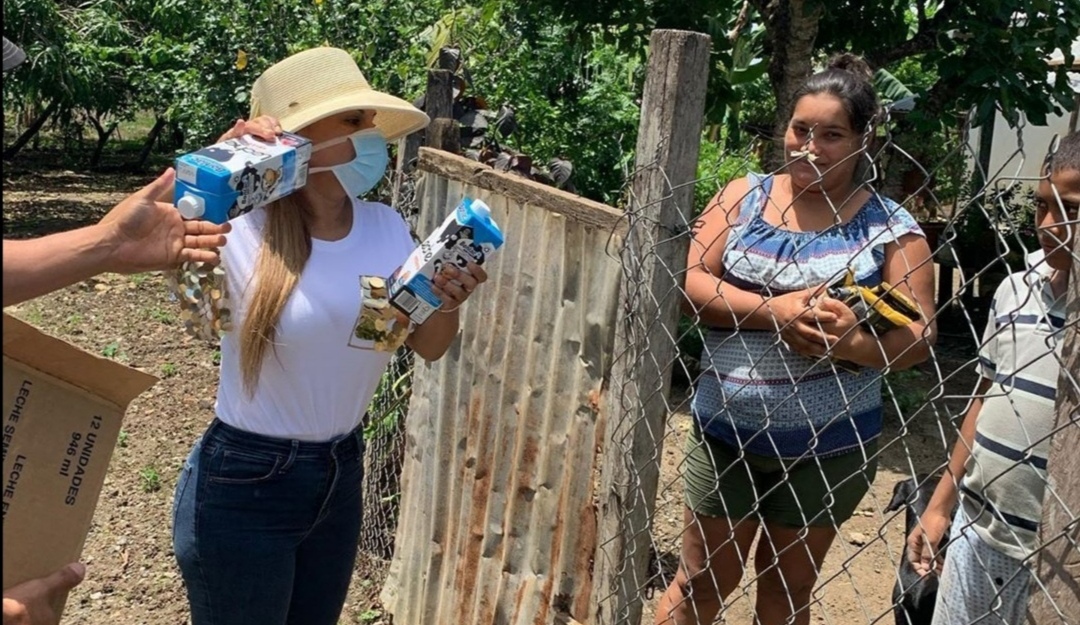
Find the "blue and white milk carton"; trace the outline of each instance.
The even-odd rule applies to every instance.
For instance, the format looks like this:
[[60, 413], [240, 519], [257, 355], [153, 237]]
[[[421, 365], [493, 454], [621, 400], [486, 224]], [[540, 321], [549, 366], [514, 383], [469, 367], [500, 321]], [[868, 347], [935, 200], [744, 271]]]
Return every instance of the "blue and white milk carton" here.
[[452, 263], [464, 270], [470, 260], [482, 266], [504, 242], [503, 234], [491, 217], [489, 207], [481, 201], [466, 197], [446, 219], [409, 257], [390, 279], [390, 304], [408, 316], [413, 323], [421, 325], [443, 302], [434, 294], [432, 280], [445, 264]]
[[185, 219], [202, 219], [220, 224], [287, 195], [305, 185], [312, 146], [309, 139], [290, 133], [283, 133], [272, 143], [247, 135], [224, 141], [179, 157], [175, 162], [176, 176], [174, 203]]

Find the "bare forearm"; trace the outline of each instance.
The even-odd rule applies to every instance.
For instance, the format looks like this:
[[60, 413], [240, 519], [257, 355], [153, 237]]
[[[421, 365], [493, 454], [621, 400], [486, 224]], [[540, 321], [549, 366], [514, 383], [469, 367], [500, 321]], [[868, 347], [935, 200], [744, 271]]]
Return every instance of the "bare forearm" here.
[[919, 321], [906, 327], [893, 330], [877, 338], [867, 330], [859, 329], [857, 339], [845, 358], [863, 366], [881, 370], [887, 367], [893, 370], [908, 369], [929, 359], [931, 346], [936, 342], [936, 329], [933, 325], [929, 327]]
[[959, 436], [952, 451], [947, 468], [936, 488], [928, 507], [946, 515], [950, 514], [956, 504], [958, 497], [959, 486], [966, 472], [966, 465], [970, 457], [975, 437], [978, 416], [982, 406], [985, 393], [989, 390], [990, 382], [984, 378], [980, 382], [974, 398], [970, 402], [961, 427]]
[[8, 306], [22, 302], [87, 279], [97, 274], [111, 270], [113, 246], [106, 234], [104, 226], [95, 225], [36, 239], [21, 241], [3, 240], [3, 306]]
[[437, 312], [432, 315], [411, 334], [407, 342], [408, 346], [425, 360], [429, 362], [437, 360], [443, 356], [457, 335], [459, 326], [459, 312], [456, 310], [451, 312]]
[[765, 297], [727, 284], [707, 272], [698, 270], [689, 272], [686, 279], [687, 302], [684, 306], [685, 312], [698, 318], [707, 325], [720, 328], [734, 328], [758, 330], [777, 330], [777, 325], [767, 307]]

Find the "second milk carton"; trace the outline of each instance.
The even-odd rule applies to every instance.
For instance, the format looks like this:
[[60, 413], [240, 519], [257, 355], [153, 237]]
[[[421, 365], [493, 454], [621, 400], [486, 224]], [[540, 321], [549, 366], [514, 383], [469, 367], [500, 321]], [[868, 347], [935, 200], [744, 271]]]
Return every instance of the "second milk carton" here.
[[272, 143], [247, 135], [221, 142], [178, 158], [175, 163], [176, 175], [174, 202], [185, 219], [203, 219], [219, 224], [285, 196], [305, 185], [312, 146], [309, 139], [290, 133], [283, 133]]
[[407, 315], [414, 324], [421, 324], [443, 304], [432, 289], [434, 276], [447, 264], [453, 264], [464, 270], [470, 260], [482, 266], [504, 242], [503, 234], [491, 217], [489, 208], [484, 202], [466, 197], [435, 231], [409, 256], [404, 265], [395, 272], [390, 281], [390, 304]]

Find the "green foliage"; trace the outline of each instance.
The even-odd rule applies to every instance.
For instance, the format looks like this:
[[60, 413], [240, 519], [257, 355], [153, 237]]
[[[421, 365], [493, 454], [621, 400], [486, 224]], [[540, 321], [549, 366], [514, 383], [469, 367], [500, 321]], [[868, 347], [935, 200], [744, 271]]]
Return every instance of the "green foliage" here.
[[752, 171], [761, 172], [761, 164], [756, 152], [752, 148], [745, 148], [740, 151], [729, 150], [725, 147], [726, 141], [722, 132], [716, 141], [710, 140], [707, 134], [703, 138], [700, 148], [695, 191], [695, 214], [700, 214], [712, 198], [728, 183]]
[[426, 2], [368, 3], [329, 0], [215, 0], [95, 0], [77, 7], [52, 0], [13, 0], [4, 4], [5, 33], [27, 50], [29, 61], [4, 80], [5, 111], [60, 102], [55, 121], [71, 134], [80, 136], [85, 123], [106, 134], [116, 122], [131, 118], [135, 111], [146, 111], [177, 129], [185, 148], [199, 147], [213, 140], [237, 118], [248, 115], [250, 85], [263, 70], [292, 53], [318, 45], [339, 46], [351, 52], [373, 86], [412, 100], [421, 95], [426, 84], [426, 71], [442, 46], [458, 46], [472, 79], [470, 93], [516, 108], [520, 128], [508, 143], [541, 163], [557, 155], [574, 161], [576, 187], [596, 199], [615, 199], [634, 145], [645, 54], [644, 36], [638, 27], [621, 26], [579, 28], [505, 0], [489, 0], [468, 6], [446, 0]]
[[926, 402], [926, 393], [921, 383], [926, 375], [917, 369], [907, 369], [898, 371], [891, 371], [885, 375], [884, 394], [885, 405], [894, 405], [902, 417], [911, 417]]
[[[1080, 11], [1076, 0], [998, 0], [991, 2], [912, 3], [895, 0], [877, 0], [870, 2], [846, 2], [827, 4], [817, 43], [822, 50], [848, 49], [866, 55], [880, 66], [891, 68], [897, 63], [917, 57], [922, 67], [928, 68], [935, 78], [930, 84], [907, 84], [923, 96], [912, 117], [919, 125], [939, 128], [944, 114], [975, 109], [977, 125], [989, 120], [998, 108], [1015, 127], [1021, 113], [1033, 124], [1045, 125], [1046, 116], [1069, 108], [1074, 97], [1063, 66], [1052, 72], [1045, 61], [1056, 48], [1068, 52], [1080, 28]], [[1047, 75], [1053, 73], [1053, 80], [1048, 84]]]
[[139, 471], [140, 485], [143, 492], [148, 493], [152, 493], [161, 490], [161, 479], [156, 467], [149, 465]]
[[970, 192], [961, 197], [962, 212], [954, 225], [956, 236], [954, 243], [956, 253], [962, 265], [969, 268], [986, 269], [987, 258], [996, 259], [997, 270], [1022, 270], [1025, 266], [1026, 253], [1039, 249], [1035, 226], [1036, 204], [1033, 189], [1013, 183], [990, 188], [973, 197]]
[[882, 103], [892, 103], [914, 95], [910, 88], [891, 73], [883, 69], [877, 69], [874, 74], [874, 86]]
[[[715, 0], [601, 0], [585, 3], [562, 0], [480, 0], [464, 4], [449, 0], [363, 3], [351, 0], [95, 0], [80, 3], [52, 0], [9, 0], [4, 3], [5, 34], [27, 50], [29, 61], [4, 79], [4, 110], [36, 114], [55, 102], [54, 124], [69, 138], [81, 138], [88, 125], [104, 143], [119, 123], [145, 111], [174, 130], [168, 148], [196, 148], [216, 138], [235, 118], [247, 116], [249, 87], [259, 73], [291, 53], [317, 45], [334, 45], [351, 51], [373, 86], [415, 100], [426, 85], [425, 68], [433, 64], [441, 46], [457, 46], [470, 75], [469, 93], [485, 98], [493, 108], [506, 104], [516, 109], [519, 128], [505, 143], [543, 163], [556, 156], [574, 162], [574, 185], [586, 196], [615, 203], [633, 158], [648, 37], [654, 28], [682, 28], [708, 33], [713, 39], [706, 116], [707, 128], [722, 127], [727, 151], [746, 149], [746, 129], [764, 135], [774, 126], [776, 86], [765, 70], [779, 42], [769, 39], [770, 22], [760, 13], [773, 11], [775, 3], [734, 3]], [[1002, 0], [983, 5], [963, 2], [934, 4], [876, 0], [826, 4], [814, 54], [850, 49], [867, 55], [878, 67], [889, 100], [910, 90], [921, 97], [912, 119], [911, 145], [934, 145], [932, 134], [952, 125], [956, 112], [975, 106], [983, 120], [999, 105], [1013, 122], [1021, 111], [1035, 124], [1072, 101], [1063, 67], [1048, 85], [1045, 58], [1056, 47], [1067, 51], [1080, 26], [1076, 0]]]
[[405, 417], [411, 392], [412, 373], [411, 368], [390, 367], [383, 373], [371, 403], [373, 407], [369, 412], [370, 420], [365, 424], [363, 436], [365, 441], [372, 441], [391, 434]]
[[421, 35], [429, 49], [424, 62], [433, 63], [439, 49], [448, 46], [457, 47], [473, 84], [466, 86], [469, 94], [483, 98], [493, 110], [504, 104], [514, 108], [519, 129], [499, 142], [531, 156], [539, 165], [557, 157], [574, 162], [574, 183], [580, 193], [602, 201], [615, 202], [623, 183], [623, 174], [632, 159], [639, 116], [639, 96], [644, 77], [646, 51], [642, 40], [635, 46], [620, 46], [617, 42], [626, 37], [627, 27], [576, 27], [533, 14], [510, 2], [489, 2], [482, 7], [454, 10], [441, 17]]

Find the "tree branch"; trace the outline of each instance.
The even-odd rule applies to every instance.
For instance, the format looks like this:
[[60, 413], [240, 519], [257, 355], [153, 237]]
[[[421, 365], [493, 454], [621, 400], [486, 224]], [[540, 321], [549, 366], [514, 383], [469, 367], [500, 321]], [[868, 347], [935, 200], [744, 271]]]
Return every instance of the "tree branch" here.
[[733, 27], [728, 36], [730, 45], [734, 46], [738, 38], [740, 33], [747, 22], [750, 4], [750, 0], [744, 0], [741, 8]]
[[873, 54], [867, 55], [867, 59], [873, 67], [878, 68], [885, 67], [897, 61], [935, 49], [938, 44], [938, 38], [951, 25], [953, 17], [960, 7], [958, 2], [947, 2], [936, 12], [932, 18], [926, 19], [924, 0], [919, 0], [919, 28], [913, 37], [896, 47]]

